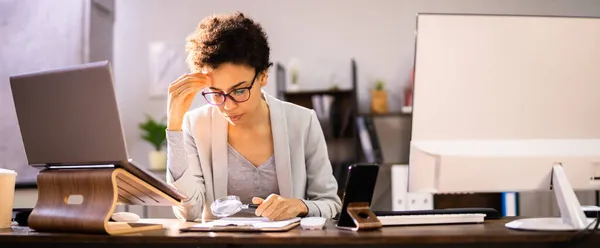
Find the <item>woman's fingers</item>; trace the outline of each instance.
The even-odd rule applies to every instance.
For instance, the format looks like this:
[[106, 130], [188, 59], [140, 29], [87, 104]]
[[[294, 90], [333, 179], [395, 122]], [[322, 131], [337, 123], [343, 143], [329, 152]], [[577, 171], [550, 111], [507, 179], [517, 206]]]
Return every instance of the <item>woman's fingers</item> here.
[[275, 200], [270, 206], [265, 209], [265, 210], [261, 215], [264, 217], [266, 217], [272, 220], [272, 215], [278, 210], [284, 207], [279, 200]]
[[252, 199], [252, 203], [255, 204], [259, 204], [263, 203], [264, 199], [257, 197], [253, 197]]
[[271, 220], [281, 220], [288, 219], [288, 212], [289, 206], [288, 206], [281, 204], [280, 205], [275, 211], [274, 211], [270, 214], [266, 216], [264, 216]]
[[189, 86], [191, 87], [182, 87], [171, 93], [171, 95], [174, 99], [183, 100], [185, 101], [186, 96], [193, 95], [195, 95], [199, 90], [200, 92], [201, 87], [193, 86]]
[[200, 73], [188, 73], [181, 76], [169, 85], [168, 91], [167, 114], [168, 126], [166, 127], [170, 130], [181, 130], [182, 121], [186, 111], [188, 111], [194, 98], [196, 93], [202, 89], [210, 85], [212, 81], [211, 77], [211, 73], [206, 74]]
[[188, 79], [193, 78], [188, 74], [184, 74], [182, 75], [171, 83], [170, 82], [169, 89], [172, 86], [180, 84], [183, 82], [184, 82]]
[[190, 73], [192, 74], [185, 74], [180, 77], [170, 84], [169, 89], [169, 91], [172, 87], [176, 87], [179, 85], [183, 84], [188, 81], [198, 81], [203, 82], [207, 85], [210, 79], [206, 74], [194, 73]]
[[187, 78], [185, 79], [177, 82], [170, 85], [169, 86], [168, 90], [170, 92], [178, 88], [182, 87], [186, 85], [193, 84], [203, 85], [207, 85], [209, 84], [205, 80], [193, 78]]
[[181, 85], [178, 87], [174, 88], [169, 91], [169, 95], [174, 96], [178, 95], [178, 93], [179, 93], [186, 89], [193, 89], [198, 91], [204, 88], [205, 87], [201, 84], [192, 82], [189, 82], [189, 83]]
[[263, 214], [276, 200], [279, 196], [275, 194], [271, 194], [262, 202], [256, 210], [255, 213], [258, 216], [264, 216]]
[[263, 201], [257, 209], [256, 214], [258, 216], [266, 217], [270, 220], [280, 220], [289, 219], [298, 215], [294, 212], [292, 208], [291, 202], [287, 199], [274, 194]]
[[176, 97], [176, 96], [180, 95], [180, 93], [187, 89], [191, 89], [197, 91], [202, 90], [200, 89], [204, 88], [203, 84], [202, 84], [195, 82], [188, 82], [188, 83], [180, 85], [179, 87], [174, 88], [169, 91], [169, 95]]

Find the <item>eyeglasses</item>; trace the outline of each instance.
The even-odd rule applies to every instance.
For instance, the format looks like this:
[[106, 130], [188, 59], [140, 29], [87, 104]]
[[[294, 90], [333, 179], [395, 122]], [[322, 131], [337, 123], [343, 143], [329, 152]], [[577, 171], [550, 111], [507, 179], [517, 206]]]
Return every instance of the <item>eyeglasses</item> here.
[[219, 106], [225, 103], [227, 97], [237, 103], [246, 102], [250, 97], [250, 91], [253, 85], [258, 74], [258, 71], [254, 77], [249, 87], [237, 88], [232, 90], [228, 93], [218, 92], [202, 92], [202, 94], [206, 100], [209, 104]]

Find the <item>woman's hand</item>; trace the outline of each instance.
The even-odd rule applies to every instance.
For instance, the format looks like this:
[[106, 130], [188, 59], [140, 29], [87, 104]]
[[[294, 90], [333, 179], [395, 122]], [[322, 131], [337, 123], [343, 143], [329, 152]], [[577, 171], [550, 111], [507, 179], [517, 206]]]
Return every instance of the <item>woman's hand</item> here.
[[306, 215], [308, 213], [308, 209], [306, 205], [300, 199], [294, 198], [285, 198], [275, 194], [271, 194], [265, 199], [254, 197], [252, 200], [253, 204], [260, 204], [254, 213], [258, 216], [266, 217], [271, 220], [284, 220]]
[[181, 131], [182, 127], [183, 118], [185, 114], [189, 109], [197, 92], [209, 86], [210, 84], [210, 79], [207, 74], [199, 73], [189, 73], [183, 75], [172, 83], [170, 84], [168, 89], [169, 93], [167, 111], [167, 116], [168, 124], [167, 129], [171, 131]]

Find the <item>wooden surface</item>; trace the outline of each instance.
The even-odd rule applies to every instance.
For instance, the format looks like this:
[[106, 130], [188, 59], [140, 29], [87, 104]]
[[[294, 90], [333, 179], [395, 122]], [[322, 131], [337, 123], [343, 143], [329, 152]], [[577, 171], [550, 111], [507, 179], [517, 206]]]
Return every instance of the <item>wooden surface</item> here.
[[446, 225], [398, 227], [385, 227], [379, 230], [359, 232], [340, 230], [335, 228], [330, 221], [325, 230], [310, 231], [299, 228], [286, 232], [252, 233], [180, 232], [179, 228], [192, 224], [169, 219], [142, 220], [146, 223], [160, 223], [164, 226], [163, 230], [123, 235], [100, 235], [36, 233], [25, 227], [14, 227], [10, 229], [0, 229], [0, 248], [19, 247], [107, 247], [201, 247], [252, 246], [256, 247], [275, 246], [325, 246], [329, 247], [338, 246], [373, 247], [377, 246], [388, 247], [483, 247], [488, 248], [493, 247], [600, 247], [600, 234], [594, 234], [578, 245], [574, 246], [567, 242], [573, 238], [576, 233], [570, 232], [536, 232], [516, 231], [505, 228], [503, 224], [512, 219], [489, 221], [483, 224]]

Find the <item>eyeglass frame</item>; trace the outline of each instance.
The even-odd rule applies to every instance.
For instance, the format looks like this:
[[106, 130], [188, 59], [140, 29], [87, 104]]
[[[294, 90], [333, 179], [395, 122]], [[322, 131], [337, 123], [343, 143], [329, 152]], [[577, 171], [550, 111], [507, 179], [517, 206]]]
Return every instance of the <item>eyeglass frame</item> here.
[[[206, 101], [210, 104], [214, 106], [220, 106], [224, 104], [228, 98], [235, 102], [236, 103], [241, 103], [245, 102], [249, 100], [251, 96], [251, 90], [259, 73], [257, 70], [250, 85], [251, 86], [238, 88], [233, 89], [227, 93], [221, 92], [206, 92], [204, 91], [201, 93]], [[247, 89], [249, 93], [248, 97], [246, 100], [240, 101], [236, 100], [232, 95], [231, 97], [231, 93], [237, 90], [241, 90], [243, 89]], [[210, 95], [211, 94], [220, 94], [225, 97], [224, 98], [223, 102], [219, 104], [214, 104], [210, 101], [207, 99], [206, 95]]]

